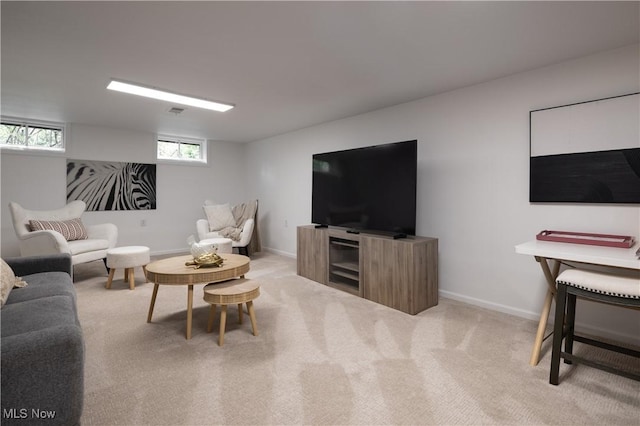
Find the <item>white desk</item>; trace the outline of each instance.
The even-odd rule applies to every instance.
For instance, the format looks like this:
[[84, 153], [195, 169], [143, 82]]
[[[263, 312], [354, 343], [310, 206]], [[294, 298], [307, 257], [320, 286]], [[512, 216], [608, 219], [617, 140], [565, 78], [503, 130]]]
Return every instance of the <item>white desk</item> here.
[[540, 263], [542, 269], [548, 285], [545, 301], [542, 309], [535, 341], [530, 360], [530, 365], [534, 366], [538, 364], [545, 331], [552, 302], [556, 292], [556, 286], [555, 281], [559, 273], [561, 262], [565, 261], [574, 262], [640, 271], [640, 262], [635, 253], [638, 248], [638, 242], [631, 249], [619, 248], [534, 240], [514, 246], [516, 253], [534, 256], [535, 260]]

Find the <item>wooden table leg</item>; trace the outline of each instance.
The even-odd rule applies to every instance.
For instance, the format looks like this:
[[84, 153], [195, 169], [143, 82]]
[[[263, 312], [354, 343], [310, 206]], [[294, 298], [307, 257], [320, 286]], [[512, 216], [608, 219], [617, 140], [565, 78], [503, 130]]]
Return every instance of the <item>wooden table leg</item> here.
[[223, 346], [224, 342], [224, 335], [226, 326], [227, 306], [228, 305], [221, 305], [220, 325], [219, 328], [219, 346]]
[[532, 351], [529, 365], [534, 366], [538, 365], [540, 358], [542, 344], [546, 336], [544, 336], [552, 303], [556, 293], [556, 287], [555, 280], [559, 274], [560, 262], [556, 260], [554, 262], [553, 270], [549, 269], [548, 259], [539, 257], [535, 258], [540, 264], [547, 282], [548, 287], [544, 303], [542, 309], [539, 322], [535, 340]]
[[150, 323], [152, 318], [152, 314], [153, 312], [157, 294], [159, 286], [159, 284], [154, 284], [154, 287], [151, 300], [149, 309], [148, 313], [147, 322]]
[[187, 322], [186, 339], [191, 339], [192, 321], [193, 296], [193, 285], [188, 285], [187, 311]]
[[207, 330], [208, 333], [212, 332], [215, 316], [216, 310], [216, 306], [215, 304], [211, 304], [208, 321]]
[[129, 284], [130, 290], [133, 290], [135, 287], [135, 278], [134, 269], [132, 268], [129, 269], [129, 274], [128, 278], [129, 280]]
[[255, 313], [253, 305], [253, 301], [248, 301], [246, 303], [252, 325], [253, 335], [256, 336], [258, 335], [257, 324]]
[[560, 262], [554, 259], [554, 263], [553, 272], [549, 267], [549, 263], [550, 259], [536, 257], [536, 259], [540, 264], [547, 282], [548, 288], [552, 293], [554, 297], [557, 291], [557, 289], [555, 281], [559, 273]]
[[536, 366], [539, 362], [542, 344], [544, 340], [544, 336], [553, 298], [553, 293], [548, 289], [547, 292], [541, 314], [534, 344], [531, 355], [530, 362], [530, 366]]
[[239, 324], [243, 324], [243, 304], [241, 303], [239, 303], [238, 306]]
[[110, 268], [108, 279], [106, 284], [106, 288], [110, 290], [111, 286], [115, 271], [115, 268]]

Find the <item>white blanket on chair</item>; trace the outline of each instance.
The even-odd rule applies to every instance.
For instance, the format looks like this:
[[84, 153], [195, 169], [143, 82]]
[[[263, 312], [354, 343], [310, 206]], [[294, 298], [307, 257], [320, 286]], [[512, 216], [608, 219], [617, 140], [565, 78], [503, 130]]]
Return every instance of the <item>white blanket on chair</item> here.
[[232, 213], [236, 222], [236, 227], [225, 227], [218, 231], [220, 235], [226, 238], [230, 238], [235, 241], [239, 241], [245, 222], [249, 219], [255, 219], [257, 204], [256, 200], [251, 202], [238, 204], [232, 207]]

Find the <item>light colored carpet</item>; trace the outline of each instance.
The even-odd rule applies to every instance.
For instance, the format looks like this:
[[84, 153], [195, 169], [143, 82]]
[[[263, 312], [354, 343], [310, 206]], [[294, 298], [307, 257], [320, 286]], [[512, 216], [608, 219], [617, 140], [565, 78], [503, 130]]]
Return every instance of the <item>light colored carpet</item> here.
[[[640, 423], [640, 383], [584, 366], [570, 367], [562, 364], [560, 386], [549, 385], [550, 341], [545, 342], [542, 361], [536, 368], [527, 365], [537, 323], [441, 298], [439, 305], [414, 317], [296, 276], [295, 260], [266, 252], [253, 256], [248, 277], [261, 283], [261, 295], [255, 302], [259, 335], [253, 337], [247, 315], [243, 325], [237, 324], [237, 309], [230, 306], [224, 347], [217, 346], [218, 332], [205, 333], [209, 305], [202, 300], [202, 284], [194, 289], [193, 339], [186, 341], [186, 287], [160, 286], [152, 324], [145, 321], [154, 284], [144, 282], [141, 268], [136, 268], [136, 288], [132, 292], [117, 274], [111, 290], [104, 289], [107, 275], [101, 262], [76, 266], [75, 275], [80, 318], [86, 342], [85, 397], [82, 425], [155, 425], [274, 424], [352, 425], [405, 424], [443, 425], [464, 424], [553, 424], [636, 425]], [[576, 344], [575, 353], [595, 350]], [[621, 360], [640, 368], [637, 361], [620, 356]]]

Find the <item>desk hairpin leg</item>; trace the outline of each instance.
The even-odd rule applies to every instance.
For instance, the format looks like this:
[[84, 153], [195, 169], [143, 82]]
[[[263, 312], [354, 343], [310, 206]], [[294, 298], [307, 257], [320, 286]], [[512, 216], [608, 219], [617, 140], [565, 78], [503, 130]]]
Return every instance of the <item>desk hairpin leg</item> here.
[[[542, 269], [548, 286], [546, 295], [539, 322], [535, 341], [530, 360], [530, 366], [536, 366], [539, 362], [542, 344], [545, 338], [545, 332], [552, 303], [557, 291], [555, 281], [559, 273], [561, 263], [557, 260], [549, 259], [543, 257], [535, 256], [536, 261], [540, 263]], [[549, 262], [553, 260], [553, 269], [550, 269]]]

